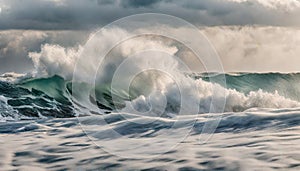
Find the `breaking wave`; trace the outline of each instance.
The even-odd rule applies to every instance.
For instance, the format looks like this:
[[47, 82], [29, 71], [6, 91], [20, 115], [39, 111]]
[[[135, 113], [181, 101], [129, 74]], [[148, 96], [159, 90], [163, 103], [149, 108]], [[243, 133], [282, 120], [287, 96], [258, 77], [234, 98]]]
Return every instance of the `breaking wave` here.
[[[71, 117], [83, 115], [103, 114], [113, 112], [136, 113], [141, 115], [171, 117], [178, 114], [220, 113], [229, 112], [241, 112], [253, 108], [291, 108], [300, 107], [300, 91], [297, 86], [300, 82], [300, 74], [263, 73], [240, 73], [232, 74], [192, 73], [183, 71], [184, 66], [179, 61], [184, 59], [186, 52], [182, 45], [172, 40], [151, 35], [130, 39], [114, 47], [109, 53], [106, 60], [100, 68], [95, 63], [98, 53], [103, 51], [113, 43], [130, 34], [124, 30], [115, 28], [108, 30], [101, 30], [98, 42], [90, 53], [86, 54], [82, 47], [66, 49], [60, 46], [47, 44], [43, 45], [40, 52], [32, 52], [28, 55], [33, 61], [35, 68], [35, 72], [29, 74], [21, 75], [10, 73], [0, 76], [0, 108], [2, 120], [9, 118], [21, 119], [33, 117]], [[124, 86], [128, 81], [129, 75], [145, 68], [154, 68], [153, 72], [149, 70], [142, 72], [132, 79], [128, 92]], [[75, 63], [80, 56], [92, 56], [91, 60], [86, 60], [81, 63]], [[76, 80], [71, 78], [76, 65], [82, 67], [77, 71]], [[142, 59], [135, 55], [141, 51]], [[116, 72], [122, 73], [118, 76], [114, 80]], [[161, 52], [169, 54], [162, 57]], [[179, 60], [171, 55], [179, 56]], [[163, 70], [160, 72], [154, 69]], [[226, 85], [222, 84], [226, 80]]]
[[[300, 74], [282, 74], [278, 73], [260, 74], [246, 73], [233, 75], [226, 73], [227, 88], [221, 86], [217, 83], [209, 82], [207, 74], [194, 75], [186, 79], [193, 81], [193, 84], [197, 85], [199, 92], [195, 92], [190, 98], [199, 98], [199, 113], [205, 113], [209, 112], [210, 105], [213, 94], [212, 89], [213, 86], [226, 90], [226, 102], [224, 112], [241, 112], [253, 108], [292, 108], [300, 106], [298, 100], [300, 93], [299, 89], [288, 87], [300, 83]], [[72, 101], [72, 82], [64, 80], [62, 77], [56, 75], [48, 78], [27, 79], [14, 83], [0, 81], [0, 100], [1, 116], [2, 120], [39, 118], [44, 117], [73, 117], [80, 113], [80, 107], [84, 108], [84, 103], [76, 102]], [[98, 107], [100, 111], [89, 111], [85, 110], [86, 114], [101, 114], [119, 111], [130, 112], [127, 105], [130, 101], [136, 110], [143, 112], [148, 111], [149, 103], [152, 103], [152, 107], [161, 103], [162, 92], [168, 101], [163, 113], [167, 118], [172, 114], [177, 114], [180, 107], [180, 97], [173, 86], [166, 86], [165, 90], [158, 93], [148, 93], [148, 96], [138, 88], [129, 95], [130, 99], [121, 91], [115, 90], [111, 90], [109, 85], [102, 85], [95, 88], [96, 98], [91, 91], [89, 98], [90, 102]], [[89, 85], [80, 84], [83, 88], [90, 89]], [[113, 96], [118, 97], [117, 102], [113, 101]], [[189, 113], [185, 110], [189, 114], [197, 114], [195, 113]], [[218, 77], [218, 74], [213, 77]]]

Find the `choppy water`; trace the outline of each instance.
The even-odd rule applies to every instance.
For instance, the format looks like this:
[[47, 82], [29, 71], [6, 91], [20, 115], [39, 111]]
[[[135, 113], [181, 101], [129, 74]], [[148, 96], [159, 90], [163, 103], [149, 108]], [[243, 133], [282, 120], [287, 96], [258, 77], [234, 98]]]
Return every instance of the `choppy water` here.
[[[204, 116], [199, 118], [192, 130], [187, 138], [171, 150], [168, 145], [179, 140], [170, 138], [166, 139], [162, 138], [157, 139], [156, 136], [165, 134], [163, 132], [168, 132], [170, 121], [159, 120], [141, 128], [132, 126], [129, 121], [122, 123], [125, 120], [120, 119], [118, 114], [108, 114], [106, 117], [111, 119], [110, 128], [122, 132], [123, 136], [115, 138], [104, 132], [106, 131], [100, 131], [100, 136], [95, 136], [97, 141], [91, 141], [83, 131], [76, 118], [64, 119], [46, 119], [31, 121], [27, 121], [5, 122], [0, 124], [1, 139], [0, 142], [1, 158], [0, 163], [2, 170], [22, 170], [37, 169], [41, 168], [49, 170], [63, 170], [67, 169], [74, 170], [94, 170], [94, 169], [105, 170], [193, 170], [299, 170], [300, 166], [300, 137], [299, 133], [300, 129], [300, 114], [299, 109], [295, 110], [273, 111], [258, 111], [238, 113], [231, 113], [223, 114], [223, 119], [213, 135], [205, 144], [199, 142], [199, 136], [202, 131], [203, 122], [208, 119]], [[148, 146], [130, 150], [130, 146], [125, 146], [129, 139], [133, 141], [138, 139], [149, 143]], [[101, 142], [123, 145], [118, 150], [114, 155], [108, 152], [106, 147], [101, 146]], [[163, 150], [170, 149], [163, 154], [159, 154], [154, 151], [159, 149]], [[98, 120], [92, 117], [84, 117], [85, 120]], [[146, 153], [135, 153], [140, 150], [144, 150], [149, 151]], [[175, 131], [180, 135], [181, 128], [175, 129]], [[122, 156], [127, 153], [128, 157]], [[149, 152], [153, 149], [153, 153]]]

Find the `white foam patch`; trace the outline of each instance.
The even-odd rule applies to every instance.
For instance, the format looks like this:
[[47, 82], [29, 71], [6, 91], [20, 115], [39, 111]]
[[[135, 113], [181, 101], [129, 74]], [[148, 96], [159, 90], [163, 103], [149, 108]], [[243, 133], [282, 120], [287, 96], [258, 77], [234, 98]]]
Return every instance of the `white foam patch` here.
[[[185, 85], [189, 87], [191, 86], [188, 84], [195, 84], [199, 91], [195, 92], [191, 89], [185, 88], [185, 92], [181, 92], [181, 93], [190, 95], [188, 101], [184, 102], [188, 104], [188, 105], [183, 105], [187, 108], [182, 110], [187, 111], [187, 114], [194, 114], [188, 112], [190, 108], [193, 108], [189, 105], [197, 105], [199, 106], [199, 113], [205, 113], [212, 112], [210, 107], [213, 107], [214, 111], [221, 112], [239, 112], [244, 111], [248, 109], [255, 108], [291, 108], [300, 107], [300, 103], [296, 101], [291, 100], [279, 95], [277, 92], [271, 93], [264, 92], [261, 90], [257, 91], [253, 91], [246, 95], [235, 90], [230, 89], [226, 89], [217, 84], [206, 82], [202, 80], [197, 80]], [[141, 96], [131, 102], [131, 105], [135, 107], [133, 108], [141, 111], [149, 109], [149, 103], [153, 106], [159, 106], [165, 103], [162, 97], [166, 97], [168, 104], [165, 112], [169, 113], [173, 113], [179, 110], [175, 108], [182, 107], [180, 94], [177, 93], [174, 86], [166, 86], [166, 88], [161, 93], [163, 94], [158, 96], [160, 97], [155, 98]], [[213, 106], [211, 106], [213, 97], [217, 102], [225, 99], [225, 106], [223, 111], [223, 103], [213, 103]], [[135, 112], [130, 108], [124, 108], [123, 111], [126, 112]], [[199, 100], [200, 104], [194, 104]], [[154, 115], [156, 113], [155, 109], [152, 114]], [[219, 91], [222, 94], [218, 94]], [[153, 101], [154, 98], [156, 101]]]
[[1, 95], [0, 96], [0, 122], [6, 122], [4, 121], [14, 120], [18, 119], [19, 116], [17, 111], [15, 110], [7, 103], [8, 99], [5, 97]]

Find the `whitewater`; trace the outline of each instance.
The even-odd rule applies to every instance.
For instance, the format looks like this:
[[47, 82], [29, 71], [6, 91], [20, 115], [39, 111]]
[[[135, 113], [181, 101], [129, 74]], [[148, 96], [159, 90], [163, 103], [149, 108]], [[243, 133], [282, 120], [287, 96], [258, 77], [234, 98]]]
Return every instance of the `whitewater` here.
[[[58, 45], [44, 44], [39, 52], [32, 52], [28, 55], [33, 61], [35, 68], [34, 72], [23, 74], [7, 73], [0, 76], [0, 166], [5, 170], [24, 170], [44, 168], [48, 170], [240, 170], [300, 170], [300, 138], [299, 134], [300, 128], [300, 73], [248, 73], [190, 72], [175, 58], [169, 54], [186, 57], [188, 52], [177, 43], [166, 39], [148, 35], [144, 37], [136, 37], [120, 44], [110, 51], [102, 67], [94, 66], [93, 61], [87, 60], [83, 63], [75, 64], [81, 54], [97, 58], [93, 53], [85, 53], [83, 47], [66, 49]], [[130, 34], [120, 29], [100, 31], [102, 47], [95, 49], [95, 54], [114, 39]], [[78, 66], [85, 66], [74, 72]], [[91, 76], [95, 71], [96, 77]], [[132, 73], [139, 73], [132, 77]]]

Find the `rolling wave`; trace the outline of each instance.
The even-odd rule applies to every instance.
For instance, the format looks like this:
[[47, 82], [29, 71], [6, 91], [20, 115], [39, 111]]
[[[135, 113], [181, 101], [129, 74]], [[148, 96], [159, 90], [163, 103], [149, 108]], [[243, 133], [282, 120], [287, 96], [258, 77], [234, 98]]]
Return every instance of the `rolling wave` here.
[[[300, 102], [300, 90], [298, 85], [300, 84], [300, 73], [236, 73], [234, 74], [226, 74], [226, 84], [227, 88], [231, 89], [235, 89], [240, 92], [247, 94], [253, 91], [257, 91], [261, 89], [266, 92], [273, 93], [277, 91], [280, 95]], [[222, 79], [222, 75], [209, 76], [211, 77], [215, 77], [211, 80], [218, 82], [218, 80]], [[205, 76], [201, 76], [207, 81], [209, 77]]]
[[[295, 108], [300, 106], [299, 99], [300, 95], [300, 91], [297, 86], [300, 82], [300, 74], [263, 73], [265, 74], [251, 73], [239, 73], [235, 74], [226, 74], [224, 77], [219, 74], [199, 74], [191, 76], [198, 87], [198, 92], [192, 92], [200, 95], [190, 98], [199, 98], [199, 113], [209, 113], [208, 109], [212, 98], [209, 90], [213, 85], [226, 90], [226, 102], [224, 112], [240, 112], [255, 108]], [[27, 119], [47, 117], [61, 118], [78, 116], [82, 113], [81, 109], [89, 109], [85, 102], [79, 100], [80, 95], [88, 92], [72, 92], [72, 85], [76, 84], [81, 86], [83, 90], [91, 91], [92, 86], [82, 83], [76, 83], [64, 80], [62, 77], [56, 75], [48, 78], [23, 78], [16, 82], [6, 81], [0, 81], [0, 108], [1, 120], [20, 119]], [[123, 112], [132, 113], [128, 108], [128, 102], [137, 110], [147, 111], [149, 107], [149, 103], [152, 102], [152, 109], [157, 104], [161, 103], [161, 94], [157, 94], [141, 92], [137, 90], [127, 94], [120, 90], [112, 90], [110, 85], [99, 85], [95, 88], [95, 93], [89, 92], [89, 103], [98, 107], [99, 111], [88, 110], [84, 110], [84, 115], [103, 114], [113, 112]], [[173, 86], [167, 86], [165, 91], [161, 92], [167, 98], [167, 103], [164, 109], [165, 113], [161, 116], [169, 117], [177, 113], [180, 107], [180, 99], [178, 102], [178, 94], [174, 93]], [[218, 78], [222, 79], [226, 78], [226, 87], [221, 87], [218, 83]], [[213, 83], [209, 80], [214, 76]], [[188, 112], [185, 114], [194, 114]], [[75, 100], [73, 96], [77, 97]]]

